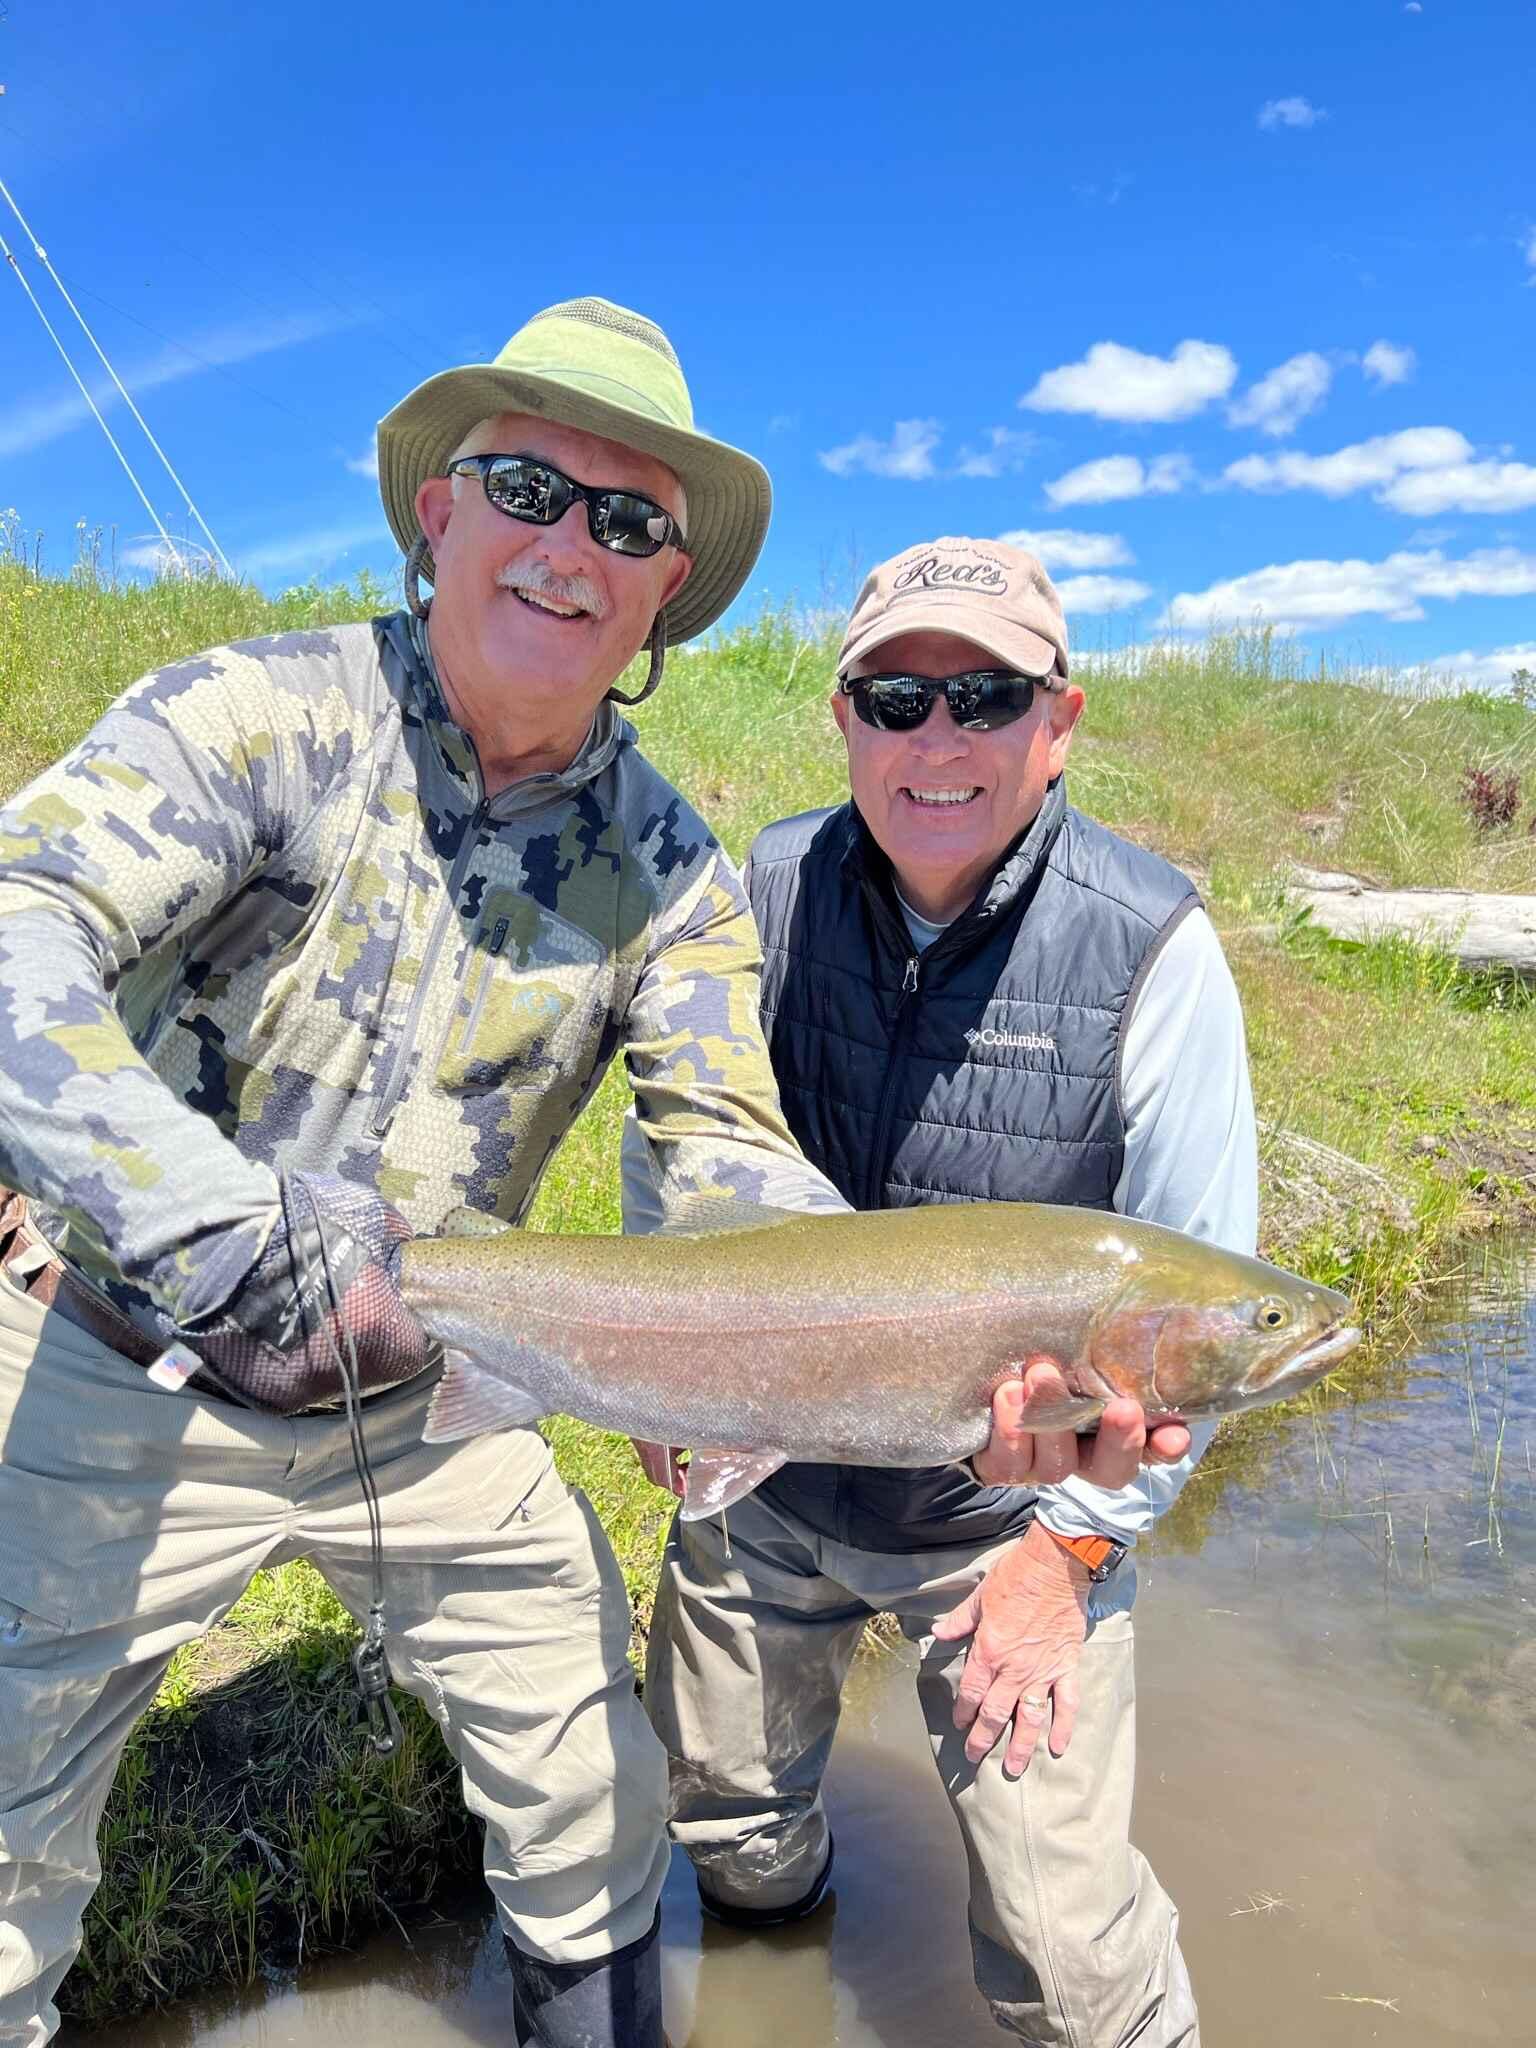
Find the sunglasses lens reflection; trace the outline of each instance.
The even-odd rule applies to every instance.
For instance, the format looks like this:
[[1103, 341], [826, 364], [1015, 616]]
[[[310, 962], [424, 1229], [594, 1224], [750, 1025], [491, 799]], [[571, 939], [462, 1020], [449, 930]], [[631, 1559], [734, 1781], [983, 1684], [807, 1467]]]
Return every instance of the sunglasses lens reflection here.
[[491, 465], [486, 476], [486, 494], [496, 507], [519, 519], [541, 524], [549, 523], [567, 509], [570, 499], [568, 494], [556, 491], [557, 477], [553, 471], [522, 460], [506, 459]]
[[889, 678], [858, 687], [854, 693], [856, 708], [867, 723], [881, 730], [903, 732], [916, 729], [927, 719], [939, 689], [914, 678]]
[[[603, 494], [592, 503], [594, 536], [615, 552], [641, 556], [653, 554], [665, 541], [669, 517], [652, 500], [626, 493], [611, 492]], [[603, 530], [598, 534], [597, 527], [601, 517]]]

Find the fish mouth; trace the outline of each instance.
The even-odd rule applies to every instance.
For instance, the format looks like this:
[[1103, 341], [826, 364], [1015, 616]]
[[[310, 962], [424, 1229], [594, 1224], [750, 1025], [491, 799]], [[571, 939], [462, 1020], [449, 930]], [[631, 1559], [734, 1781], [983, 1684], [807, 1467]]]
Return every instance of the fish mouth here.
[[1319, 1338], [1294, 1356], [1289, 1371], [1300, 1369], [1310, 1373], [1326, 1370], [1354, 1350], [1362, 1340], [1363, 1332], [1358, 1326], [1341, 1323], [1332, 1326]]

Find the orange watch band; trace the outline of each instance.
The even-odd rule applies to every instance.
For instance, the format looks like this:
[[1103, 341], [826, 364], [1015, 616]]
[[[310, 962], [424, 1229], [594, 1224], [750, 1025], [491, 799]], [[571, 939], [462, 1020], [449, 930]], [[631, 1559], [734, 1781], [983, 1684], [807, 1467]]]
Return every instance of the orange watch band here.
[[1124, 1553], [1123, 1546], [1106, 1537], [1069, 1537], [1062, 1535], [1041, 1522], [1039, 1526], [1061, 1547], [1078, 1559], [1093, 1576], [1103, 1573], [1107, 1562], [1113, 1558], [1116, 1563]]

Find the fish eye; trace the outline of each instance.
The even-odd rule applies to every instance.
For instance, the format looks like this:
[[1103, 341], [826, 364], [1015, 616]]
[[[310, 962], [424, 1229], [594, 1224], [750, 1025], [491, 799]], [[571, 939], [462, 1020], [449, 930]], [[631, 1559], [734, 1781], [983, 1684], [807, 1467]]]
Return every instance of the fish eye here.
[[1289, 1319], [1288, 1314], [1283, 1304], [1276, 1300], [1271, 1299], [1261, 1303], [1258, 1319], [1262, 1326], [1272, 1330], [1283, 1327]]

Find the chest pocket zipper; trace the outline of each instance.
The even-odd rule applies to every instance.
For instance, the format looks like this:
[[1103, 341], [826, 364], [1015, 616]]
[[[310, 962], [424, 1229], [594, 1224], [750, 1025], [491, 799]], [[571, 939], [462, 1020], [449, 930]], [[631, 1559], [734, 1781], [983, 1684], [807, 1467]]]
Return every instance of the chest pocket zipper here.
[[510, 919], [504, 916], [498, 918], [490, 933], [487, 945], [479, 949], [480, 963], [467, 1017], [459, 1038], [458, 1050], [461, 1057], [468, 1059], [480, 1025], [489, 989], [495, 974], [494, 963], [504, 949], [510, 928]]

